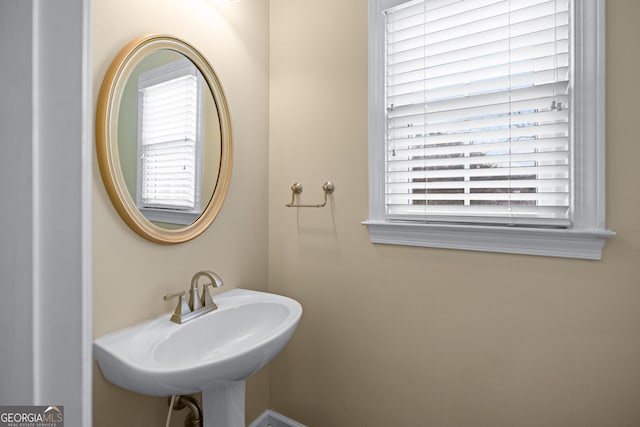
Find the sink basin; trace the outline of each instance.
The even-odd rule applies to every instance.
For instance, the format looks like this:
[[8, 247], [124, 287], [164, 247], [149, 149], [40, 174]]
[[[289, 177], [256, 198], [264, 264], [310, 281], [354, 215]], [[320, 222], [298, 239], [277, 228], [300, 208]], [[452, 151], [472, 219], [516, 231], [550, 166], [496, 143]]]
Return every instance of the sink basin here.
[[[291, 338], [301, 317], [302, 309], [298, 302], [285, 296], [240, 289], [234, 289], [217, 295], [215, 299], [218, 309], [182, 325], [170, 322], [170, 314], [97, 338], [93, 344], [93, 353], [104, 376], [110, 383], [135, 392], [155, 396], [181, 395], [203, 392], [203, 403], [205, 426], [210, 425], [207, 418], [226, 426], [244, 425], [244, 380], [273, 359]], [[242, 420], [238, 420], [239, 414], [228, 414], [229, 410], [242, 413]]]

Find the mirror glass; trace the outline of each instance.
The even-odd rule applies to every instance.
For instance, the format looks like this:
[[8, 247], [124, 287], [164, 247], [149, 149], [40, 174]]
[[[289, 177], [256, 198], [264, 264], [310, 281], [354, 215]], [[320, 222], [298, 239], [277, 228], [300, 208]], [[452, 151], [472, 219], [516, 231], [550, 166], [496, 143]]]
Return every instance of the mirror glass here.
[[228, 190], [232, 166], [231, 122], [225, 96], [217, 76], [206, 58], [190, 44], [173, 36], [163, 35], [148, 35], [132, 41], [115, 57], [105, 77], [100, 91], [96, 116], [96, 146], [100, 171], [108, 194], [116, 210], [133, 231], [150, 241], [166, 244], [181, 243], [196, 237], [208, 228], [220, 211]]
[[191, 224], [201, 215], [212, 197], [219, 171], [220, 155], [220, 127], [215, 103], [213, 96], [202, 75], [195, 65], [182, 54], [168, 49], [161, 49], [145, 55], [133, 69], [125, 85], [119, 107], [117, 137], [120, 166], [127, 190], [139, 211], [157, 226], [167, 229], [178, 229]]

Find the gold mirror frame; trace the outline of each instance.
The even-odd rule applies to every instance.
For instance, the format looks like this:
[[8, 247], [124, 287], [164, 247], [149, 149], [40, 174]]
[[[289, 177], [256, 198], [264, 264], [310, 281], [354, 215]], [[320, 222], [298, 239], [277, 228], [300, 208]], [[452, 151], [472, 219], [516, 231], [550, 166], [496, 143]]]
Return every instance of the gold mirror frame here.
[[[189, 241], [204, 232], [215, 219], [221, 208], [229, 188], [233, 160], [231, 126], [229, 110], [221, 85], [212, 67], [203, 55], [187, 42], [172, 36], [160, 34], [153, 34], [144, 36], [131, 42], [122, 49], [112, 62], [103, 81], [98, 98], [96, 117], [96, 141], [98, 161], [102, 178], [109, 196], [118, 213], [131, 229], [141, 236], [153, 242], [164, 244], [175, 244]], [[212, 197], [201, 215], [192, 224], [176, 230], [162, 228], [149, 221], [138, 209], [126, 187], [119, 159], [117, 138], [119, 108], [125, 85], [134, 68], [146, 55], [161, 49], [172, 50], [185, 56], [198, 68], [211, 91], [216, 107], [220, 127], [221, 145], [220, 165], [217, 179]]]

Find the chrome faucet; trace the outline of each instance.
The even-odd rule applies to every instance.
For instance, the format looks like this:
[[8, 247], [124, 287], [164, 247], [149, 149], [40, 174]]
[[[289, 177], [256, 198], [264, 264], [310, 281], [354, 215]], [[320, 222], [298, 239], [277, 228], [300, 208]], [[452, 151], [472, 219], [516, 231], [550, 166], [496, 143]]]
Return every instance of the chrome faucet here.
[[[208, 288], [211, 286], [215, 287], [219, 287], [223, 286], [223, 280], [215, 273], [207, 270], [198, 272], [192, 277], [191, 286], [189, 290], [189, 303], [185, 302], [185, 291], [169, 294], [164, 296], [164, 300], [167, 301], [174, 298], [178, 298], [178, 304], [170, 320], [176, 323], [181, 324], [214, 310], [217, 309], [217, 305], [215, 304]], [[201, 277], [207, 277], [211, 282], [204, 285], [201, 295], [198, 294], [198, 282]]]

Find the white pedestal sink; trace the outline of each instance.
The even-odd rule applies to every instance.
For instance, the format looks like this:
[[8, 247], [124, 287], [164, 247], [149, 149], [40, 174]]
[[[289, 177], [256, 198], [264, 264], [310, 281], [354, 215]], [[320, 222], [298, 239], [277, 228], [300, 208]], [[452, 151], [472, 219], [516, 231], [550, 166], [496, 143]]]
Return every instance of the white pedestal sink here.
[[219, 309], [181, 325], [169, 321], [170, 314], [97, 338], [93, 344], [93, 353], [105, 378], [111, 383], [132, 391], [153, 396], [165, 396], [180, 395], [202, 392], [204, 419], [204, 427], [245, 427], [244, 407], [245, 401], [245, 379], [272, 360], [286, 344], [294, 333], [302, 313], [300, 303], [284, 296], [240, 289], [235, 289], [220, 294], [214, 299]]

